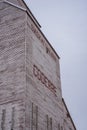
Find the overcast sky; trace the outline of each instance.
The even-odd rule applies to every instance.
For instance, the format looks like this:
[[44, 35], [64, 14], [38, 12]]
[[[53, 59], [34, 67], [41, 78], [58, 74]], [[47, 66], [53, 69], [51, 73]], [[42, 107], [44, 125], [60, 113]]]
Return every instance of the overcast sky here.
[[41, 24], [43, 32], [52, 45], [59, 55], [61, 59], [60, 58], [61, 78], [62, 86], [63, 96], [70, 112], [73, 119], [77, 128], [77, 130], [87, 130], [87, 0], [25, 0], [27, 3], [32, 12], [37, 19], [40, 24]]

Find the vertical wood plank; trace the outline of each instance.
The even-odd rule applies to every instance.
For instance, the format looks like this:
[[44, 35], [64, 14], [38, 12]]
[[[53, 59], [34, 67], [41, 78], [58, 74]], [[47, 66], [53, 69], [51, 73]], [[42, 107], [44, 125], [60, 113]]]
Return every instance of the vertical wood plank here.
[[47, 130], [49, 130], [49, 119], [48, 115], [46, 115], [47, 125]]
[[12, 114], [11, 121], [11, 130], [15, 129], [14, 128], [14, 116], [15, 108], [13, 106], [12, 110]]
[[38, 106], [36, 106], [36, 130], [38, 130]]
[[31, 130], [33, 130], [33, 102], [32, 104], [32, 113], [31, 124]]
[[50, 130], [52, 130], [52, 118], [50, 118]]
[[4, 130], [5, 130], [5, 123], [6, 111], [4, 108], [2, 111], [2, 116], [1, 129]]

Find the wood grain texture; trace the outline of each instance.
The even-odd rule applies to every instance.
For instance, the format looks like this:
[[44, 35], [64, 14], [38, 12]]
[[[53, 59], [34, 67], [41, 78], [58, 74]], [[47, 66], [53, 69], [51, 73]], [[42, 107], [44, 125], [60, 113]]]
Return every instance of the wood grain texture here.
[[[59, 59], [52, 48], [49, 44], [44, 36], [41, 32], [40, 30], [31, 19], [26, 11], [23, 11], [18, 8], [8, 4], [2, 2], [1, 4], [0, 2], [0, 130], [56, 130], [60, 129], [61, 130], [65, 127], [67, 129], [63, 129], [65, 130], [74, 129], [71, 121], [67, 119], [66, 115], [66, 111], [63, 105], [62, 100], [62, 92], [61, 87], [60, 70]], [[38, 68], [38, 75], [43, 77], [44, 74], [44, 79], [47, 79], [47, 81], [42, 82], [42, 78], [40, 81], [37, 77], [36, 78], [33, 72], [33, 67], [35, 64]], [[51, 85], [55, 86], [56, 90], [57, 91], [53, 91], [54, 88]], [[64, 121], [68, 122], [68, 125], [66, 122], [64, 125]], [[15, 3], [18, 0], [14, 0]], [[52, 87], [47, 87], [47, 86], [51, 86]]]

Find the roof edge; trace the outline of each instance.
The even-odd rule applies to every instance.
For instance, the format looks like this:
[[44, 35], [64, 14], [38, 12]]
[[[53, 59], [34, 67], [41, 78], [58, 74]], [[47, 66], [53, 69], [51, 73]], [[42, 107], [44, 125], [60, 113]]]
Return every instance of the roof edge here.
[[20, 6], [14, 4], [6, 0], [2, 0], [4, 1], [0, 1], [1, 4], [3, 2], [8, 4], [14, 7], [26, 12], [34, 23], [38, 29], [39, 29], [39, 28], [35, 21], [30, 14], [28, 10]]
[[26, 11], [26, 9], [20, 6], [14, 4], [6, 0], [3, 0], [5, 1], [1, 1], [3, 2], [13, 6], [20, 9], [24, 11]]
[[0, 2], [4, 2], [14, 6], [15, 7], [16, 7], [22, 10], [27, 11], [32, 18], [35, 24], [40, 28], [41, 28], [41, 26], [37, 20], [34, 16], [29, 8], [24, 0], [22, 0], [23, 4], [24, 4], [25, 8], [22, 7], [18, 5], [14, 4], [13, 3], [6, 0], [2, 0], [4, 1], [0, 1]]
[[31, 16], [37, 24], [40, 29], [41, 27], [41, 26], [31, 11], [24, 0], [22, 0], [24, 5], [25, 5], [28, 10], [26, 11], [30, 11], [27, 13], [30, 13]]

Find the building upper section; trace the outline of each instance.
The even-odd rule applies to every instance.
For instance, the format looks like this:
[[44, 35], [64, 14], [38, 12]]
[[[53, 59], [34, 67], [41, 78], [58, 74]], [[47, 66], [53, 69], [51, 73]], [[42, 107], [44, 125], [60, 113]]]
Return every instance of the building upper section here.
[[[41, 28], [41, 25], [38, 22], [30, 10], [24, 0], [1, 0], [1, 3], [2, 1], [23, 10], [26, 11], [30, 18], [31, 18], [32, 21], [36, 25], [36, 28], [39, 30], [42, 36], [43, 36], [47, 43], [50, 45], [51, 48], [52, 48], [53, 52], [56, 54], [57, 57], [58, 57], [58, 60], [60, 58], [59, 55], [56, 52], [48, 40], [42, 32], [40, 28]], [[49, 51], [48, 49], [47, 51]], [[35, 30], [34, 30], [35, 31]], [[36, 32], [37, 33], [37, 32]], [[38, 35], [38, 34], [37, 34]]]
[[[60, 72], [59, 61], [59, 57], [49, 42], [40, 29], [31, 17], [28, 9], [26, 9], [27, 7], [20, 6], [24, 3], [23, 2], [22, 0], [20, 1], [21, 5], [20, 3], [19, 5], [19, 1], [15, 0], [11, 1], [12, 0], [6, 1], [8, 0], [2, 0], [0, 4], [0, 8], [1, 12], [0, 12], [2, 16], [1, 21], [4, 22], [6, 27], [5, 31], [6, 33], [8, 27], [9, 36], [10, 38], [13, 34], [10, 34], [13, 30], [14, 32], [16, 31], [16, 33], [13, 33], [15, 37], [18, 32], [18, 35], [23, 32], [26, 40], [23, 42], [27, 42], [24, 44], [29, 44], [29, 48], [28, 46], [26, 46], [27, 51], [29, 49], [29, 55], [28, 59], [30, 56], [30, 51], [32, 50], [31, 62], [32, 64], [32, 60], [37, 62], [35, 62], [33, 63], [35, 72], [37, 71], [38, 72], [40, 71], [39, 75], [40, 77], [42, 76], [44, 80], [45, 78], [47, 83], [44, 83], [44, 85], [48, 87], [50, 83], [51, 85], [50, 89], [52, 89], [51, 92], [55, 95], [62, 98], [60, 78]], [[21, 30], [21, 27], [25, 29], [19, 33], [19, 30]], [[8, 26], [8, 22], [10, 24], [11, 22], [11, 26]], [[4, 36], [6, 39], [5, 33], [2, 33], [4, 34], [3, 38]], [[41, 83], [43, 82], [41, 79]], [[20, 17], [23, 16], [23, 18]], [[6, 15], [5, 17], [3, 16]], [[19, 20], [19, 24], [18, 22]], [[17, 27], [17, 31], [16, 29]], [[31, 46], [31, 50], [30, 48]], [[61, 93], [61, 97], [60, 95]], [[17, 37], [16, 38], [17, 40]]]
[[10, 3], [12, 3], [18, 7], [21, 7], [26, 9], [30, 16], [37, 26], [38, 28], [42, 27], [40, 25], [30, 10], [27, 5], [24, 1], [25, 0], [2, 0]]

